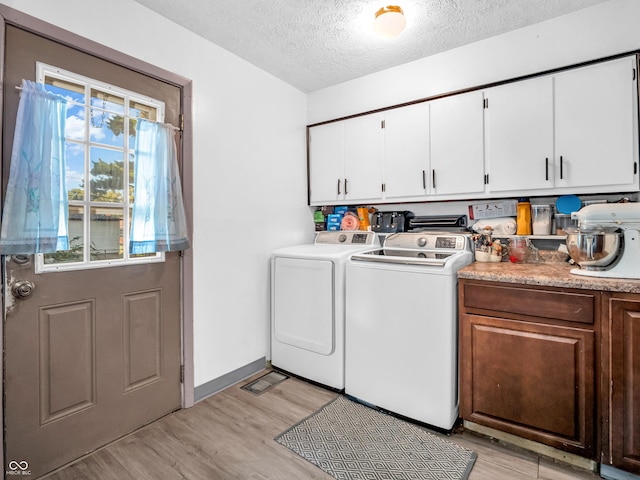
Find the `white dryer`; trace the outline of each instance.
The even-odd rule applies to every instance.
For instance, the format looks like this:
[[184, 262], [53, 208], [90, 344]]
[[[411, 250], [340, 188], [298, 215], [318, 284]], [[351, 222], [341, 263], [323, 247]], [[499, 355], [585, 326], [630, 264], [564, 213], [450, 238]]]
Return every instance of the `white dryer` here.
[[281, 248], [271, 254], [271, 362], [273, 367], [338, 390], [344, 390], [345, 271], [345, 264], [352, 254], [375, 248], [379, 244], [375, 232], [357, 231], [325, 231], [317, 233], [314, 243]]

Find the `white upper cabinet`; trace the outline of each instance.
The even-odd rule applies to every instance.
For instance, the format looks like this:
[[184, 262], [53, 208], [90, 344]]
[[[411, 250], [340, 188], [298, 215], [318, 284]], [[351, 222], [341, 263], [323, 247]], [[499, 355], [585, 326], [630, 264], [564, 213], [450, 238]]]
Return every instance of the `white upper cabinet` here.
[[492, 193], [497, 192], [511, 192], [526, 194], [531, 190], [553, 188], [553, 84], [551, 76], [546, 76], [499, 86], [485, 90], [486, 102], [485, 114], [486, 130], [486, 148], [488, 171], [488, 191]]
[[309, 183], [310, 205], [333, 205], [345, 203], [382, 201], [382, 161], [384, 154], [384, 146], [382, 128], [382, 116], [373, 114], [317, 126], [309, 128]]
[[310, 205], [321, 205], [326, 204], [331, 205], [344, 200], [344, 122], [334, 122], [309, 128], [308, 140], [309, 152], [309, 183]]
[[474, 92], [447, 97], [430, 102], [430, 161], [431, 170], [428, 177], [431, 188], [430, 193], [435, 196], [470, 195], [482, 194], [484, 190], [484, 141], [483, 92]]
[[311, 205], [396, 203], [406, 201], [466, 199], [543, 195], [579, 194], [640, 191], [637, 68], [635, 55], [504, 84], [489, 88], [455, 95], [309, 128], [309, 184]]
[[370, 114], [344, 121], [345, 132], [344, 193], [345, 200], [350, 202], [371, 201], [380, 201], [382, 197], [382, 173], [384, 154], [384, 138], [382, 124], [383, 118], [382, 114]]
[[555, 112], [555, 185], [559, 188], [570, 188], [595, 187], [599, 191], [624, 191], [638, 189], [637, 95], [635, 58], [627, 57], [622, 59], [568, 71], [554, 76]]
[[429, 158], [429, 104], [425, 102], [405, 107], [385, 111], [384, 118], [384, 200], [400, 200], [423, 199], [428, 192]]

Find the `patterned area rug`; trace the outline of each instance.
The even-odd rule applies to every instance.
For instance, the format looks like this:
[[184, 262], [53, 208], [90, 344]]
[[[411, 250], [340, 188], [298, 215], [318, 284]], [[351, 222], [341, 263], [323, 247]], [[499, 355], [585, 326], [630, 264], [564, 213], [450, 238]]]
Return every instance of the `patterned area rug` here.
[[390, 480], [422, 480], [467, 479], [476, 458], [476, 453], [442, 439], [415, 425], [349, 400], [343, 396], [339, 397], [299, 423], [276, 437], [276, 441], [285, 446], [337, 479], [344, 480]]

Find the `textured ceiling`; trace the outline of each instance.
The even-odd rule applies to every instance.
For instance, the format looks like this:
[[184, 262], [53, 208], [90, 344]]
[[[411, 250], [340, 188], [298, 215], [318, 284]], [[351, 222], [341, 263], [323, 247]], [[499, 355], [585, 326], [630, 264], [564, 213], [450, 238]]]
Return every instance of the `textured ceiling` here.
[[[606, 0], [313, 0], [137, 0], [138, 2], [305, 92], [313, 91], [532, 24], [600, 3]], [[393, 39], [377, 38], [372, 31], [373, 18], [378, 9], [389, 4], [401, 6], [408, 22], [405, 31]]]

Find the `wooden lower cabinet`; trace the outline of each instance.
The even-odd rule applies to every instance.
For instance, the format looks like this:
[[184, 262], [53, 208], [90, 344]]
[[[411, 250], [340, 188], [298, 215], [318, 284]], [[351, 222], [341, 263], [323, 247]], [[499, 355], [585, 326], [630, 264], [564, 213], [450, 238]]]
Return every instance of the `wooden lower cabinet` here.
[[596, 412], [597, 397], [596, 368], [598, 337], [597, 321], [600, 304], [599, 292], [521, 286], [494, 282], [460, 280], [460, 414], [463, 419], [509, 433], [591, 459], [596, 459], [598, 450]]
[[608, 408], [608, 433], [603, 450], [602, 462], [630, 472], [640, 473], [640, 294], [612, 294], [607, 296], [608, 304], [605, 309], [609, 321], [604, 333], [609, 335], [610, 352], [603, 365], [610, 367], [604, 371], [603, 379], [610, 387], [604, 403]]

